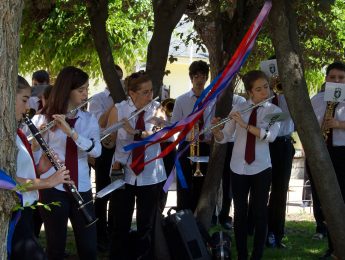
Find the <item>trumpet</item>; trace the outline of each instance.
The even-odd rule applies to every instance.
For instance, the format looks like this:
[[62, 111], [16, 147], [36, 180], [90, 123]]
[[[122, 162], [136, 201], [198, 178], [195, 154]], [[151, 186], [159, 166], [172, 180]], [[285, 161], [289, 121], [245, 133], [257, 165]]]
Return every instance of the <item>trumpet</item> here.
[[[199, 132], [199, 136], [206, 133], [206, 132], [210, 131], [215, 128], [219, 126], [223, 125], [232, 119], [231, 117], [226, 117], [222, 119], [217, 123], [216, 124], [209, 127]], [[240, 111], [238, 111], [242, 114], [243, 114], [257, 107], [258, 107], [271, 100], [275, 97], [273, 96], [270, 97], [258, 103]]]
[[281, 81], [278, 74], [274, 74], [270, 79], [270, 84], [271, 88], [275, 93], [279, 94], [283, 93], [283, 90]]
[[[78, 106], [67, 113], [66, 116], [72, 115], [79, 109], [83, 107], [94, 98], [92, 97], [90, 97]], [[42, 134], [48, 130], [55, 126], [56, 122], [57, 121], [53, 120], [52, 121], [48, 123], [45, 127], [38, 132], [40, 134]], [[29, 142], [31, 142], [35, 136], [32, 134], [27, 137], [27, 138]]]
[[[193, 136], [197, 136], [195, 142], [193, 139], [192, 142], [190, 145], [190, 156], [193, 157], [199, 157], [200, 155], [200, 149], [199, 130], [199, 123], [197, 123], [193, 126], [191, 134]], [[200, 177], [204, 176], [201, 171], [200, 168], [200, 162], [197, 161], [196, 164], [196, 169], [193, 175], [195, 177]], [[192, 164], [193, 164], [192, 160], [191, 163]]]
[[[121, 121], [110, 126], [103, 131], [101, 135], [100, 141], [102, 141], [108, 137], [111, 133], [115, 132], [119, 129], [123, 127], [124, 123], [125, 122]], [[152, 101], [142, 108], [138, 110], [132, 115], [127, 119], [130, 120], [138, 115], [143, 111], [152, 105], [159, 97], [157, 95], [157, 97], [152, 100]]]

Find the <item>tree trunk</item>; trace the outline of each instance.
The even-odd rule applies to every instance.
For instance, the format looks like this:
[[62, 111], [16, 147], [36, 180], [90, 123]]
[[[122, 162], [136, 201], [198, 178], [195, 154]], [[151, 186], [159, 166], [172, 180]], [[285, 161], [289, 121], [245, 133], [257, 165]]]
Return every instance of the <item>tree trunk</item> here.
[[[11, 176], [15, 176], [16, 148], [15, 140], [16, 136], [15, 107], [15, 99], [17, 79], [18, 69], [19, 31], [22, 16], [23, 0], [2, 0], [0, 3], [0, 87], [0, 137], [1, 142], [0, 151], [0, 168], [6, 172], [10, 173]], [[8, 224], [11, 217], [12, 209], [16, 203], [16, 196], [14, 192], [0, 190], [0, 259], [7, 259], [7, 251], [6, 246], [7, 242]]]
[[298, 45], [298, 37], [294, 12], [291, 1], [277, 0], [273, 0], [273, 7], [270, 16], [270, 26], [273, 43], [276, 53], [280, 76], [290, 112], [297, 128], [298, 133], [303, 145], [307, 158], [311, 162], [310, 167], [312, 175], [330, 233], [338, 259], [345, 259], [345, 217], [345, 207], [333, 167], [324, 141], [321, 135], [320, 128], [311, 106], [304, 77]]
[[100, 63], [104, 78], [115, 104], [118, 103], [127, 98], [126, 96], [119, 78], [116, 72], [114, 60], [112, 54], [111, 48], [109, 43], [106, 28], [106, 23], [108, 16], [108, 0], [85, 0], [87, 9], [87, 11], [91, 26], [91, 30], [95, 46], [99, 57]]
[[154, 29], [153, 34], [148, 47], [146, 69], [152, 80], [154, 92], [154, 96], [160, 95], [161, 87], [163, 84], [163, 79], [169, 51], [169, 47], [172, 33], [183, 14], [189, 1], [187, 0], [179, 0], [169, 1], [153, 0], [154, 20]]

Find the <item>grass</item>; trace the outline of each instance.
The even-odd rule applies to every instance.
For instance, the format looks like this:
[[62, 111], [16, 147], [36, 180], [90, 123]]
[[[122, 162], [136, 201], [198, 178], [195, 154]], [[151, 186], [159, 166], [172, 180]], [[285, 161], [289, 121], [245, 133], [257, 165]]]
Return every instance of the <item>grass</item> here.
[[[298, 216], [291, 220], [287, 221], [286, 226], [286, 236], [282, 242], [288, 247], [284, 249], [277, 249], [265, 248], [263, 260], [272, 260], [276, 259], [283, 260], [298, 260], [316, 259], [326, 251], [327, 247], [327, 240], [312, 240], [311, 238], [315, 231], [315, 225], [313, 221], [305, 220], [301, 215], [302, 220], [298, 220]], [[78, 259], [74, 241], [73, 231], [70, 227], [68, 230], [66, 251], [70, 254], [69, 260]], [[232, 236], [232, 259], [236, 259], [236, 248], [233, 233]], [[44, 230], [41, 233], [40, 239], [43, 246], [45, 242], [44, 237]], [[252, 240], [253, 236], [248, 238], [249, 246], [249, 252], [251, 252]], [[106, 254], [99, 254], [98, 259], [107, 259]]]

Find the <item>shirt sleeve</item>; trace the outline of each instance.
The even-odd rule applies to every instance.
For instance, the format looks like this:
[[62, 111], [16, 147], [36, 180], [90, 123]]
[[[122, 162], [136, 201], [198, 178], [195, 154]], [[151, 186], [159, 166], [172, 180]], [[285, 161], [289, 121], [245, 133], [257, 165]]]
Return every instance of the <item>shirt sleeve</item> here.
[[[223, 129], [221, 130], [223, 134], [223, 139], [219, 141], [217, 139], [216, 142], [221, 143], [226, 143], [230, 141], [231, 141], [232, 138], [235, 131], [236, 126], [236, 122], [233, 120], [231, 120], [226, 123], [225, 124]], [[233, 111], [237, 111], [237, 107], [236, 105], [230, 113]], [[230, 117], [230, 114], [229, 115]]]
[[101, 99], [98, 94], [98, 96], [92, 97], [94, 98], [90, 101], [89, 108], [89, 112], [95, 116], [98, 121], [99, 119], [104, 112], [105, 112], [103, 107], [102, 104]]
[[[82, 150], [87, 152], [89, 156], [96, 158], [100, 156], [101, 154], [100, 133], [100, 132], [97, 120], [92, 114], [89, 118], [89, 122], [88, 127], [89, 128], [87, 137], [82, 135], [78, 132], [78, 139], [74, 141], [78, 147]], [[91, 150], [89, 149], [92, 148]]]

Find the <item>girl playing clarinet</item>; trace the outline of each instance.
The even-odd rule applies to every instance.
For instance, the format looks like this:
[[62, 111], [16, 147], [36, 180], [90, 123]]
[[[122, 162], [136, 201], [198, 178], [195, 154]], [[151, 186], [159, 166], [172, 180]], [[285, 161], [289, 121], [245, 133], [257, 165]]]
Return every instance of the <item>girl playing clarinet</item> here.
[[[34, 161], [34, 157], [39, 157], [40, 153], [32, 152], [31, 147], [22, 130], [18, 128], [16, 139], [16, 144], [18, 149], [17, 162], [16, 181], [26, 189], [26, 191], [22, 192], [24, 209], [21, 212], [21, 217], [16, 225], [12, 240], [12, 246], [11, 259], [47, 259], [45, 254], [42, 248], [39, 244], [34, 234], [32, 214], [33, 214], [33, 210], [30, 206], [34, 205], [38, 199], [38, 189], [42, 189], [51, 188], [59, 184], [66, 183], [71, 183], [69, 180], [69, 171], [64, 167], [59, 170], [46, 179], [40, 179], [36, 177], [36, 169], [41, 172], [47, 170], [47, 161], [43, 159], [36, 168]], [[28, 107], [28, 100], [31, 94], [31, 88], [27, 81], [22, 77], [18, 75], [18, 79], [15, 108], [16, 121], [19, 123], [22, 119]]]
[[[55, 119], [55, 126], [44, 134], [44, 138], [49, 146], [56, 154], [70, 172], [71, 179], [74, 183], [80, 195], [85, 202], [92, 200], [91, 186], [88, 163], [87, 159], [89, 155], [96, 158], [101, 154], [101, 146], [99, 141], [100, 135], [97, 119], [89, 113], [79, 109], [72, 114], [68, 112], [79, 106], [87, 99], [88, 93], [89, 79], [87, 74], [83, 71], [75, 67], [69, 66], [61, 70], [52, 89], [47, 103], [40, 115], [34, 116], [34, 124], [39, 125], [46, 124]], [[44, 222], [47, 242], [47, 246], [46, 250], [49, 259], [63, 259], [65, 250], [68, 218], [73, 228], [78, 254], [80, 259], [96, 259], [97, 255], [96, 242], [96, 228], [94, 224], [86, 228], [86, 222], [82, 215], [76, 200], [72, 197], [71, 192], [66, 192], [64, 185], [58, 185], [50, 189], [44, 190], [41, 195], [41, 199], [43, 203], [50, 203], [56, 201], [61, 201], [61, 207], [56, 207], [53, 211], [41, 210], [41, 214]], [[92, 203], [85, 206], [88, 213], [94, 218], [94, 208]], [[42, 179], [47, 178], [55, 171], [52, 166], [48, 171], [41, 175]]]

